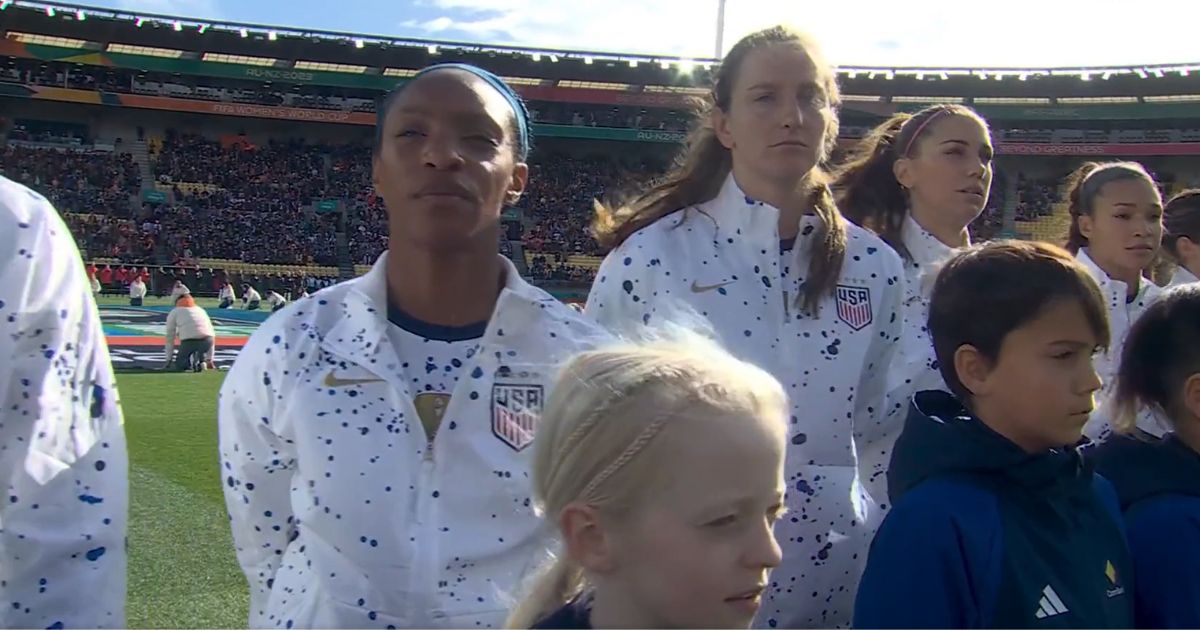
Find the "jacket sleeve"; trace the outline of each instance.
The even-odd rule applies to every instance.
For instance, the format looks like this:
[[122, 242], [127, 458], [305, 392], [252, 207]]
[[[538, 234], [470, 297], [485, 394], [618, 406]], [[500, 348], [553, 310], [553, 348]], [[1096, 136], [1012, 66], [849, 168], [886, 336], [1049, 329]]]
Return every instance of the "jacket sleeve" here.
[[912, 395], [918, 391], [944, 388], [944, 383], [936, 366], [936, 359], [927, 326], [929, 302], [919, 291], [919, 285], [914, 286], [914, 278], [907, 278], [904, 301], [901, 307], [903, 321], [899, 348], [894, 357], [889, 376], [889, 404], [892, 411], [899, 409], [901, 414], [905, 414]]
[[888, 514], [873, 541], [855, 602], [853, 626], [858, 628], [985, 628], [994, 614], [1001, 577], [1002, 538], [998, 510], [992, 497], [959, 482], [930, 480], [904, 495]]
[[903, 270], [898, 256], [886, 249], [888, 263], [885, 270], [891, 280], [884, 286], [879, 313], [881, 320], [876, 328], [867, 353], [867, 362], [860, 374], [853, 416], [854, 441], [860, 482], [878, 505], [887, 505], [886, 473], [893, 445], [903, 427], [904, 414], [890, 413], [894, 405], [889, 402], [889, 377], [902, 339], [903, 325], [902, 303], [905, 290]]
[[1129, 543], [1134, 563], [1135, 610], [1136, 628], [1200, 628], [1200, 511], [1183, 508], [1184, 502], [1163, 498], [1156, 500], [1149, 500], [1143, 505], [1135, 505], [1126, 516]]
[[240, 352], [222, 387], [219, 398], [219, 442], [222, 482], [237, 557], [250, 587], [250, 627], [263, 627], [271, 625], [265, 615], [275, 576], [287, 546], [297, 533], [290, 498], [290, 488], [296, 461], [292, 442], [278, 434], [277, 429], [284, 419], [280, 389], [282, 376], [276, 362], [267, 361], [272, 330], [259, 328]]
[[641, 242], [640, 234], [636, 234], [623, 244], [609, 253], [601, 265], [591, 288], [585, 308], [585, 314], [607, 328], [618, 333], [638, 324], [650, 324], [653, 311], [652, 303], [656, 290], [656, 275], [651, 270], [659, 264], [654, 252], [644, 246], [635, 244], [635, 239]]
[[0, 259], [7, 261], [0, 269], [0, 422], [0, 482], [5, 490], [0, 499], [0, 627], [123, 627], [126, 582], [127, 456], [120, 408], [111, 365], [98, 314], [78, 251], [60, 217], [44, 198], [0, 178]]

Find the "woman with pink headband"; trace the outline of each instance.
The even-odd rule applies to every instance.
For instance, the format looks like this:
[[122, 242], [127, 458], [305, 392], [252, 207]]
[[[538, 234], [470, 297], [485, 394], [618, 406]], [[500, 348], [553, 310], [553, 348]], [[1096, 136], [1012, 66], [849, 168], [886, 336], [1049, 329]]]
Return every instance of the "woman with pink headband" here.
[[889, 402], [891, 414], [903, 418], [912, 394], [923, 389], [945, 389], [934, 355], [926, 325], [932, 284], [938, 268], [960, 248], [971, 244], [967, 226], [981, 214], [987, 203], [993, 174], [993, 150], [988, 125], [973, 109], [959, 105], [936, 105], [911, 114], [899, 113], [874, 129], [859, 143], [836, 175], [840, 211], [850, 220], [875, 232], [900, 255], [905, 264], [904, 340], [892, 368]]

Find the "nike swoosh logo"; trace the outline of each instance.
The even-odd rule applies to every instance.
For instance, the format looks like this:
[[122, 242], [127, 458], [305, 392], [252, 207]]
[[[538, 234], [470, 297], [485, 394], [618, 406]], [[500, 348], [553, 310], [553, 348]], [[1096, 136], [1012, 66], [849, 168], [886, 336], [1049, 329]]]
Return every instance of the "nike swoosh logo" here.
[[325, 376], [324, 383], [325, 387], [333, 388], [364, 384], [365, 383], [382, 382], [385, 380], [380, 378], [358, 379], [343, 379], [336, 377], [335, 372], [331, 371]]
[[703, 293], [723, 287], [733, 283], [735, 281], [729, 281], [711, 285], [700, 285], [695, 281], [692, 282], [691, 289], [693, 293]]

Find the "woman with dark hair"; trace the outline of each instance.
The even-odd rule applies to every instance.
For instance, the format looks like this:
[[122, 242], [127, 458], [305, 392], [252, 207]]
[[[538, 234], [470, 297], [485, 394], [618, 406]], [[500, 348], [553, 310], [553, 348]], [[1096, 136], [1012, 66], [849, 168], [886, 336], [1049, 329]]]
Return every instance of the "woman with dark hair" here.
[[[1111, 433], [1110, 409], [1107, 400], [1112, 396], [1118, 360], [1127, 332], [1143, 311], [1161, 295], [1162, 290], [1145, 276], [1157, 257], [1163, 236], [1163, 207], [1157, 183], [1141, 164], [1134, 162], [1091, 163], [1083, 165], [1068, 178], [1068, 207], [1071, 217], [1066, 246], [1089, 271], [1100, 287], [1107, 303], [1112, 342], [1111, 347], [1096, 359], [1097, 369], [1105, 384], [1100, 403], [1084, 432], [1092, 439], [1103, 439]], [[1139, 427], [1148, 434], [1161, 435], [1165, 429], [1147, 408], [1140, 414]]]
[[[1115, 430], [1118, 435], [1093, 451], [1097, 471], [1112, 482], [1120, 499], [1134, 564], [1134, 601], [1136, 628], [1200, 628], [1200, 516], [1200, 285], [1194, 284], [1168, 292], [1147, 310], [1128, 333], [1122, 353], [1114, 402]], [[1170, 430], [1161, 440], [1143, 435], [1136, 420], [1140, 409], [1147, 407], [1160, 412]]]
[[967, 227], [983, 212], [988, 200], [993, 175], [992, 160], [994, 152], [987, 122], [973, 110], [961, 105], [947, 104], [931, 106], [912, 114], [898, 113], [874, 129], [857, 145], [836, 175], [834, 185], [840, 210], [850, 220], [877, 233], [905, 262], [906, 282], [903, 351], [898, 354], [892, 373], [892, 413], [905, 414], [911, 393], [926, 389], [945, 389], [932, 348], [927, 326], [929, 299], [936, 270], [960, 248], [971, 244]]
[[495, 75], [474, 66], [447, 64], [429, 67], [391, 92], [380, 106], [372, 162], [373, 183], [388, 212], [389, 245], [367, 274], [323, 290], [270, 317], [250, 338], [224, 382], [219, 404], [220, 448], [225, 493], [238, 557], [250, 585], [250, 627], [496, 627], [504, 622], [509, 602], [503, 595], [517, 590], [526, 572], [539, 564], [553, 540], [530, 506], [531, 443], [556, 365], [604, 334], [600, 328], [520, 277], [513, 263], [496, 252], [503, 208], [518, 202], [528, 178], [529, 122], [519, 97]]
[[1189, 189], [1176, 194], [1168, 202], [1164, 209], [1164, 225], [1163, 248], [1168, 257], [1176, 266], [1168, 286], [1173, 287], [1200, 282], [1200, 189]]

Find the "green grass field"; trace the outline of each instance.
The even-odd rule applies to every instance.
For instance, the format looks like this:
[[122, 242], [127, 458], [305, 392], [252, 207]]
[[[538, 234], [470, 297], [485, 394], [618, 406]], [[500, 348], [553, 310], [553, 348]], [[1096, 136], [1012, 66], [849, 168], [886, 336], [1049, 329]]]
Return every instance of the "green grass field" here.
[[130, 501], [127, 621], [130, 628], [183, 628], [246, 627], [249, 594], [235, 557], [224, 504], [218, 466], [216, 400], [225, 373], [209, 372], [198, 374], [118, 374], [130, 459]]

